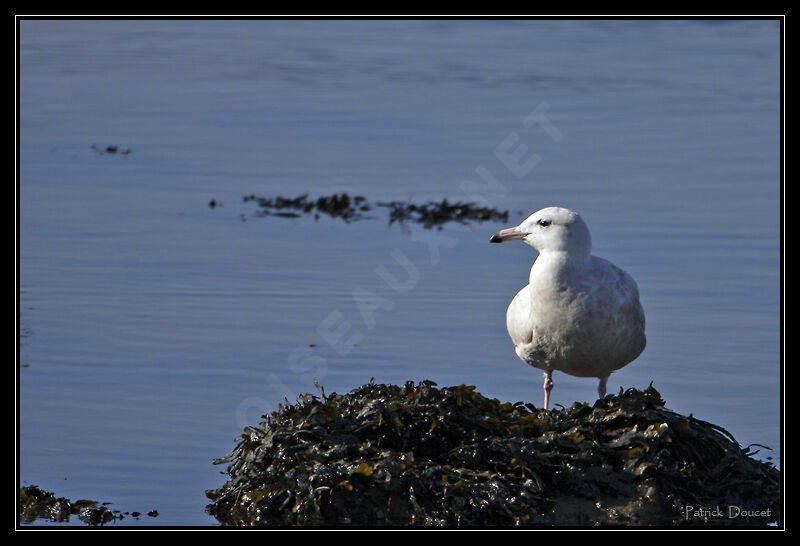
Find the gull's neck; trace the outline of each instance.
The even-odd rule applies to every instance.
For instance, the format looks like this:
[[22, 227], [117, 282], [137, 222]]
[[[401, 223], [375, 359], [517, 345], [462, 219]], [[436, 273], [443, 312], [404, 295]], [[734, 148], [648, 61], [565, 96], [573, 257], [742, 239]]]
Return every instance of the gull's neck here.
[[588, 253], [569, 252], [562, 250], [542, 250], [531, 268], [529, 280], [530, 284], [536, 286], [557, 286], [580, 274], [585, 267], [590, 257]]

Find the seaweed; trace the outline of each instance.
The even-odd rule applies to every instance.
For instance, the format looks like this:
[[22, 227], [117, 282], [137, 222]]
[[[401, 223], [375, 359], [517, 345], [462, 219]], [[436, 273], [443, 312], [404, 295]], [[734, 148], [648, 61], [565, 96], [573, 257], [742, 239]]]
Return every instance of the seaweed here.
[[[22, 523], [31, 524], [39, 520], [46, 520], [56, 522], [68, 522], [72, 516], [76, 516], [83, 522], [90, 526], [102, 526], [111, 522], [123, 521], [126, 514], [136, 519], [141, 514], [137, 512], [127, 512], [123, 513], [118, 510], [112, 510], [106, 507], [106, 503], [99, 503], [93, 500], [84, 499], [72, 501], [64, 497], [58, 497], [53, 493], [42, 489], [35, 485], [19, 488], [18, 521]], [[158, 517], [158, 512], [154, 510], [147, 514], [152, 517]]]
[[[335, 218], [340, 218], [347, 223], [367, 218], [366, 213], [372, 210], [375, 206], [389, 209], [389, 225], [396, 224], [414, 223], [420, 224], [426, 229], [440, 228], [450, 221], [467, 225], [472, 222], [501, 221], [508, 221], [508, 211], [501, 212], [493, 208], [478, 206], [474, 203], [450, 203], [446, 198], [439, 202], [432, 201], [422, 204], [401, 201], [381, 202], [371, 205], [364, 196], [359, 195], [352, 197], [346, 193], [338, 193], [313, 199], [306, 193], [294, 198], [278, 197], [268, 198], [249, 195], [243, 197], [244, 202], [256, 202], [259, 208], [255, 216], [262, 217], [266, 215], [293, 218], [298, 218], [305, 214], [314, 213], [316, 219], [322, 214]], [[212, 199], [210, 206], [213, 208], [218, 203]]]
[[[669, 411], [656, 388], [621, 390], [590, 405], [577, 403], [568, 409], [547, 411], [519, 402], [513, 404], [483, 397], [472, 385], [438, 388], [431, 380], [399, 386], [377, 384], [373, 381], [346, 394], [302, 395], [295, 404], [280, 405], [257, 426], [247, 427], [232, 452], [214, 464], [227, 464], [228, 481], [218, 489], [209, 490], [207, 512], [224, 525], [273, 526], [481, 526], [625, 525], [636, 526], [754, 525], [763, 526], [782, 520], [780, 474], [772, 464], [755, 460], [721, 427]], [[742, 512], [734, 518], [704, 516], [697, 509], [718, 506], [739, 506]]]
[[[304, 213], [310, 213], [315, 211], [336, 218], [340, 218], [347, 222], [354, 220], [361, 219], [361, 210], [366, 210], [360, 203], [365, 199], [361, 196], [351, 197], [345, 193], [339, 193], [312, 200], [307, 193], [294, 198], [277, 197], [273, 198], [258, 197], [252, 194], [243, 198], [244, 202], [254, 201], [260, 206], [256, 216], [262, 216], [270, 215], [294, 218], [300, 217]], [[287, 212], [283, 209], [292, 209]]]
[[121, 150], [119, 146], [115, 145], [108, 145], [104, 147], [100, 147], [93, 143], [90, 148], [96, 153], [100, 155], [109, 154], [115, 154], [118, 152], [122, 155], [126, 156], [131, 153], [132, 150], [129, 148], [125, 148]]
[[480, 207], [473, 203], [464, 203], [460, 202], [450, 203], [446, 198], [439, 202], [430, 202], [420, 205], [400, 201], [384, 202], [377, 203], [378, 206], [390, 208], [390, 225], [396, 222], [402, 223], [411, 222], [422, 224], [424, 228], [431, 229], [449, 222], [457, 222], [465, 225], [471, 222], [502, 221], [508, 222], [508, 211], [500, 212], [494, 208]]

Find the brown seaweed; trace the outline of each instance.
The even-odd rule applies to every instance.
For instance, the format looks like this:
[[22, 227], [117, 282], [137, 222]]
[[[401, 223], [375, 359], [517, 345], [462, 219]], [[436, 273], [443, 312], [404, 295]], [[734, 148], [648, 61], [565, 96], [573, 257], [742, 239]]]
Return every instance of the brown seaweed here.
[[[520, 402], [512, 404], [484, 397], [471, 386], [436, 388], [432, 381], [400, 386], [369, 383], [347, 394], [303, 395], [293, 404], [281, 405], [257, 427], [247, 427], [234, 451], [214, 463], [227, 463], [228, 483], [206, 494], [213, 501], [206, 510], [224, 525], [313, 526], [538, 526], [568, 525], [691, 526], [766, 525], [782, 521], [780, 474], [773, 465], [752, 459], [723, 428], [667, 410], [659, 393], [651, 386], [643, 391], [632, 389], [600, 399], [592, 406], [577, 403], [568, 409], [545, 411]], [[737, 506], [747, 515], [731, 518], [703, 516], [700, 508]]]
[[361, 213], [363, 197], [359, 196], [352, 198], [347, 193], [339, 193], [319, 198], [315, 200], [309, 198], [307, 193], [294, 198], [277, 197], [271, 198], [258, 197], [252, 194], [243, 198], [244, 202], [253, 201], [259, 205], [257, 216], [271, 215], [294, 218], [299, 217], [304, 213], [323, 213], [331, 217], [340, 218], [347, 222], [361, 218]]
[[[349, 222], [367, 218], [366, 213], [374, 208], [364, 196], [359, 195], [352, 197], [346, 193], [338, 193], [313, 199], [307, 193], [294, 198], [278, 197], [268, 198], [252, 195], [244, 196], [244, 202], [255, 202], [258, 206], [257, 216], [262, 217], [267, 215], [294, 218], [313, 213], [317, 219], [322, 214]], [[419, 204], [398, 201], [386, 202], [378, 202], [375, 206], [389, 209], [389, 225], [396, 223], [402, 224], [413, 223], [421, 224], [425, 229], [439, 228], [449, 222], [468, 224], [472, 222], [501, 221], [508, 222], [508, 211], [501, 212], [494, 208], [480, 207], [473, 203], [450, 203], [446, 198], [439, 202], [431, 202]]]
[[508, 222], [508, 211], [500, 212], [494, 208], [480, 207], [473, 203], [464, 203], [460, 202], [450, 203], [446, 198], [440, 202], [430, 202], [420, 205], [398, 201], [394, 201], [386, 203], [382, 202], [376, 203], [382, 207], [390, 208], [390, 225], [396, 222], [402, 223], [413, 222], [421, 224], [427, 229], [438, 227], [449, 222], [457, 222], [465, 225], [471, 222], [501, 221]]
[[[136, 519], [140, 516], [140, 512], [125, 513], [107, 508], [106, 503], [102, 503], [92, 500], [84, 499], [73, 501], [63, 497], [58, 497], [53, 493], [42, 489], [35, 485], [19, 488], [18, 521], [22, 523], [31, 524], [39, 520], [46, 520], [54, 522], [68, 522], [72, 516], [76, 516], [83, 522], [90, 526], [101, 526], [113, 522], [122, 522], [128, 515]], [[147, 514], [152, 517], [158, 517], [158, 512], [154, 510]]]

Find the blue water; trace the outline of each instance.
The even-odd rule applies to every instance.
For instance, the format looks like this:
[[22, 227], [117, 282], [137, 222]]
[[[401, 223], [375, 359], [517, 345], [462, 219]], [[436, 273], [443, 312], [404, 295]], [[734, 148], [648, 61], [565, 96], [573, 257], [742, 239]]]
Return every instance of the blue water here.
[[[608, 391], [654, 383], [672, 409], [725, 426], [741, 444], [760, 443], [775, 449], [760, 453], [780, 466], [781, 368], [779, 23], [775, 21], [75, 21], [22, 20], [19, 35], [19, 464], [21, 480], [70, 498], [95, 498], [123, 511], [158, 509], [159, 516], [123, 523], [157, 525], [216, 525], [204, 512], [205, 491], [225, 481], [211, 461], [229, 452], [242, 428], [301, 392], [315, 392], [314, 377], [329, 391], [346, 392], [374, 378], [379, 382], [431, 379], [441, 386], [466, 383], [500, 400], [541, 402], [541, 374], [518, 360], [505, 330], [504, 308], [526, 280], [535, 252], [525, 245], [488, 245], [489, 236], [504, 224], [447, 225], [441, 232], [388, 225], [383, 210], [364, 222], [258, 217], [242, 195], [361, 194], [372, 200], [471, 200], [510, 211], [510, 225], [543, 206], [560, 205], [578, 210], [592, 229], [595, 254], [614, 261], [637, 279], [647, 317], [648, 347], [639, 359], [611, 376]], [[555, 374], [552, 401], [565, 406], [595, 399], [596, 381]], [[131, 153], [99, 154], [110, 144]]]

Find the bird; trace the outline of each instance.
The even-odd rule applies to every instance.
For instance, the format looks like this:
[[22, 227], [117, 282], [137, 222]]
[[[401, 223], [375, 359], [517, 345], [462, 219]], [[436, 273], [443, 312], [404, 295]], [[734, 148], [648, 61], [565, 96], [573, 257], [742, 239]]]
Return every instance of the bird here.
[[506, 326], [518, 357], [528, 364], [543, 371], [544, 410], [548, 409], [553, 382], [552, 373], [558, 371], [574, 376], [599, 378], [598, 396], [604, 398], [610, 374], [632, 362], [644, 351], [646, 343], [644, 310], [639, 300], [638, 285], [630, 275], [609, 261], [591, 254], [591, 235], [587, 225], [578, 213], [564, 207], [547, 207], [533, 213], [517, 226], [500, 230], [491, 236], [490, 243], [522, 241], [539, 252], [530, 270], [529, 281], [513, 298], [506, 312]]

